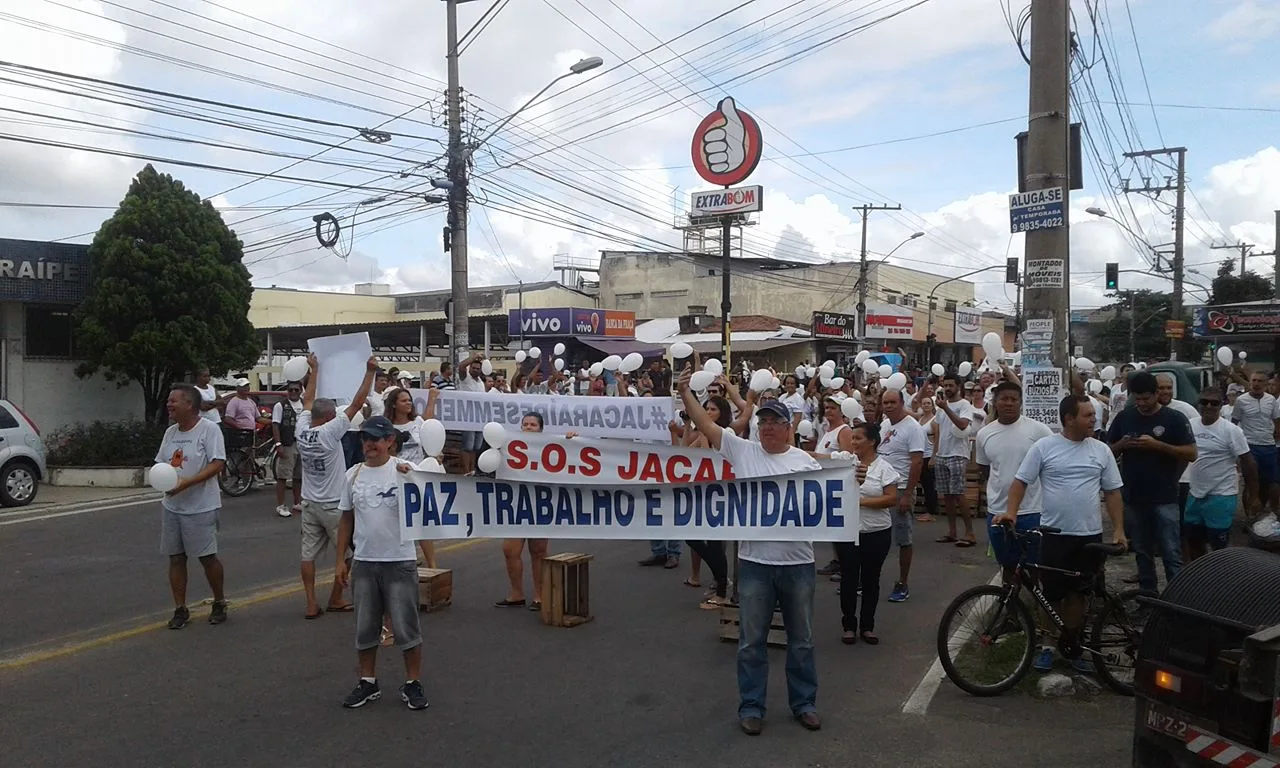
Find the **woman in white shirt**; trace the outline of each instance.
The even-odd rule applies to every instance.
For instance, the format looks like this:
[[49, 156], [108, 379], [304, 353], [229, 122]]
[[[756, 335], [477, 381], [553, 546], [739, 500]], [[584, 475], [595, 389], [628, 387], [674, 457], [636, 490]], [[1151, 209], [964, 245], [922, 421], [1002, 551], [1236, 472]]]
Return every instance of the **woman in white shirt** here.
[[938, 511], [938, 499], [933, 468], [931, 462], [937, 442], [939, 429], [936, 419], [936, 404], [930, 395], [919, 400], [919, 410], [916, 417], [926, 434], [925, 448], [920, 477], [920, 482], [924, 497], [925, 513], [915, 516], [918, 522], [932, 522]]
[[843, 414], [842, 407], [843, 398], [838, 399], [834, 396], [828, 396], [822, 400], [823, 412], [826, 428], [821, 437], [817, 441], [812, 454], [818, 457], [827, 457], [838, 451], [853, 452], [853, 440], [851, 428]]
[[[860, 539], [858, 543], [840, 542], [836, 544], [841, 566], [842, 584], [860, 585], [860, 589], [847, 589], [840, 591], [843, 629], [842, 643], [853, 644], [860, 639], [871, 646], [880, 643], [875, 631], [876, 608], [880, 598], [880, 575], [892, 542], [892, 522], [891, 511], [897, 504], [899, 475], [890, 464], [877, 454], [880, 434], [879, 424], [857, 424], [851, 427], [853, 452], [857, 460], [856, 471], [860, 489]], [[862, 612], [858, 615], [859, 599]]]

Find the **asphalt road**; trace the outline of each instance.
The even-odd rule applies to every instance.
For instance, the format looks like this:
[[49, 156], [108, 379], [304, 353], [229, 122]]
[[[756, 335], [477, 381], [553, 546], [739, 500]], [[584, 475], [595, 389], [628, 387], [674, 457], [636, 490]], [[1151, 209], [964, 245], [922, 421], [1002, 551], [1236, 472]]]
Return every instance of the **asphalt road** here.
[[[338, 704], [357, 679], [351, 616], [332, 614], [307, 622], [297, 585], [298, 521], [276, 518], [270, 496], [259, 491], [225, 504], [221, 543], [232, 607], [230, 622], [216, 628], [204, 622], [208, 608], [193, 609], [193, 624], [179, 633], [158, 628], [170, 613], [164, 558], [158, 555], [158, 507], [155, 502], [48, 519], [1, 513], [0, 689], [6, 692], [0, 728], [0, 765], [251, 766], [428, 763], [464, 766], [983, 766], [1120, 766], [1128, 763], [1131, 701], [1106, 694], [1092, 701], [1041, 701], [1020, 695], [977, 701], [943, 681], [924, 714], [903, 714], [903, 706], [932, 664], [937, 619], [950, 597], [995, 573], [981, 546], [967, 550], [932, 543], [943, 523], [919, 525], [912, 600], [880, 607], [877, 646], [842, 646], [834, 585], [821, 583], [815, 625], [823, 730], [809, 733], [787, 716], [782, 651], [771, 651], [770, 711], [763, 736], [749, 739], [737, 730], [734, 646], [717, 640], [717, 614], [696, 608], [698, 592], [679, 583], [687, 571], [637, 568], [648, 547], [643, 542], [553, 542], [552, 551], [592, 552], [592, 622], [573, 629], [544, 628], [532, 612], [491, 607], [504, 593], [505, 578], [496, 541], [443, 544], [442, 565], [455, 569], [454, 605], [422, 618], [427, 649], [423, 671], [431, 708], [408, 712], [394, 694], [403, 674], [395, 649], [384, 649], [378, 664], [384, 699], [350, 712]], [[190, 603], [209, 597], [201, 572], [193, 566]], [[891, 583], [896, 554], [884, 568]]]

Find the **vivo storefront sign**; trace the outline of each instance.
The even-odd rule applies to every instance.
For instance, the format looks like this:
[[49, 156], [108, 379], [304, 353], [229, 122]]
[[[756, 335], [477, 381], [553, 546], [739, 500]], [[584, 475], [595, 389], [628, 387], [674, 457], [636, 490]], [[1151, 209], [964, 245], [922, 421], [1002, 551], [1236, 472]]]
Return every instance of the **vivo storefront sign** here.
[[513, 337], [591, 337], [634, 338], [635, 324], [634, 312], [613, 310], [569, 308], [538, 308], [521, 310], [510, 310], [508, 318], [508, 336]]

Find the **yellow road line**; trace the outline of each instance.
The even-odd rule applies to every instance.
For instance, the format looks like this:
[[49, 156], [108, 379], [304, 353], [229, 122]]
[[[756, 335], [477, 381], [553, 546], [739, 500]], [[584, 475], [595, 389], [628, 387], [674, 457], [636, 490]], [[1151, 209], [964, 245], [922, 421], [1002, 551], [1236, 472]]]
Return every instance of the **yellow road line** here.
[[[106, 646], [166, 628], [168, 619], [143, 624], [79, 641], [75, 641], [45, 650], [33, 652], [6, 659], [0, 659], [0, 671], [14, 670], [81, 653], [85, 651]], [[285, 586], [270, 587], [243, 598], [226, 600], [229, 606], [242, 607], [263, 603], [302, 592], [301, 583], [293, 583]], [[488, 539], [471, 539], [436, 548], [436, 553], [440, 554], [463, 549], [492, 540]], [[333, 569], [328, 569], [315, 575], [317, 582], [327, 581], [332, 577]]]

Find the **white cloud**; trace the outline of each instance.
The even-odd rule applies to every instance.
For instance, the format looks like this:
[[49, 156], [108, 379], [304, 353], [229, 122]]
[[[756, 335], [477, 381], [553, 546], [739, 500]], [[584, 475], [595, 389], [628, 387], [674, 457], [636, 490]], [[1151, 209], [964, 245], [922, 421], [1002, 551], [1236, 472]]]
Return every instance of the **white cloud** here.
[[1215, 19], [1208, 26], [1206, 31], [1210, 40], [1226, 45], [1227, 52], [1236, 53], [1246, 53], [1259, 43], [1267, 40], [1280, 32], [1280, 6], [1273, 2], [1261, 2], [1257, 0], [1243, 0]]

